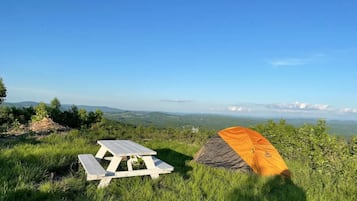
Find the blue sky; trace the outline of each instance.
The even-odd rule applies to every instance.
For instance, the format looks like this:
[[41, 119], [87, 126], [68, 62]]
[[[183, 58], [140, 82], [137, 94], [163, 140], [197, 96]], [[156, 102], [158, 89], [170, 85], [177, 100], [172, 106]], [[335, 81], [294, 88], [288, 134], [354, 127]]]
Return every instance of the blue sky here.
[[0, 4], [0, 74], [8, 90], [7, 102], [16, 102], [28, 100], [48, 102], [57, 96], [62, 104], [104, 105], [129, 110], [139, 110], [202, 113], [214, 113], [247, 116], [307, 117], [357, 119], [357, 67], [357, 5], [356, 1], [198, 1], [191, 0], [169, 1], [90, 1], [86, 0], [56, 1], [18, 1], [2, 0]]

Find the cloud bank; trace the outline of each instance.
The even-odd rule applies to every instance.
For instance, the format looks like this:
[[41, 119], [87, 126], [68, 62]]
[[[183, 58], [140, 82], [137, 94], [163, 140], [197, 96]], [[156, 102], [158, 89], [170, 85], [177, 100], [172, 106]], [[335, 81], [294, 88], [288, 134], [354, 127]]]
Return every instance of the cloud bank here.
[[344, 108], [339, 111], [343, 113], [348, 113], [357, 114], [357, 109], [355, 108]]
[[268, 108], [284, 110], [288, 110], [305, 111], [314, 111], [312, 110], [319, 111], [328, 111], [332, 108], [329, 105], [325, 104], [312, 104], [299, 102], [295, 101], [297, 102], [286, 104], [273, 104], [267, 105]]
[[297, 102], [287, 103], [263, 104], [248, 103], [244, 104], [231, 105], [226, 107], [225, 111], [232, 114], [232, 113], [248, 115], [269, 116], [278, 116], [283, 117], [281, 116], [292, 117], [301, 117], [332, 118], [338, 118], [338, 119], [342, 118], [357, 119], [357, 108], [335, 108], [327, 104], [318, 104], [314, 103], [314, 104], [296, 101]]

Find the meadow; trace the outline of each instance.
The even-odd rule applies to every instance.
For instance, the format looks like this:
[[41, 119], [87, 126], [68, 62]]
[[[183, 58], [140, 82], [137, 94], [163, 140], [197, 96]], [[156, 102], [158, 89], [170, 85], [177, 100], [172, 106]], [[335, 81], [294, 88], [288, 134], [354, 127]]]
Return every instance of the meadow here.
[[[293, 175], [291, 180], [284, 179], [279, 176], [271, 177], [264, 177], [216, 168], [207, 167], [192, 161], [194, 155], [210, 136], [214, 135], [218, 131], [200, 129], [197, 133], [193, 133], [191, 129], [183, 128], [161, 128], [141, 126], [135, 126], [108, 120], [104, 120], [87, 128], [83, 128], [60, 133], [56, 132], [41, 136], [29, 133], [18, 137], [4, 136], [0, 139], [0, 200], [90, 200], [179, 200], [212, 200], [281, 201], [285, 200], [298, 201], [328, 201], [332, 200], [351, 201], [357, 200], [357, 136], [353, 136], [348, 140], [328, 135], [326, 130], [327, 126], [324, 121], [319, 121], [315, 124], [308, 124], [298, 127], [287, 124], [283, 119], [279, 122], [269, 121], [251, 127], [268, 138], [281, 153]], [[86, 181], [85, 171], [78, 162], [77, 155], [83, 153], [90, 153], [95, 154], [99, 147], [95, 142], [100, 139], [130, 139], [157, 151], [159, 158], [174, 166], [175, 170], [172, 174], [161, 175], [158, 179], [152, 180], [149, 176], [114, 179], [107, 188], [97, 189], [98, 181]]]

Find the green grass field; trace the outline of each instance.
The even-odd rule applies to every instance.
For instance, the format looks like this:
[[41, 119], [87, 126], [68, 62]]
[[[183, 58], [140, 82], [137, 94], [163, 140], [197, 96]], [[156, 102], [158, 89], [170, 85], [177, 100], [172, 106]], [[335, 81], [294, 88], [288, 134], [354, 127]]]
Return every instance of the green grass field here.
[[[352, 155], [343, 160], [338, 158], [326, 160], [319, 167], [308, 158], [305, 159], [304, 151], [283, 149], [287, 151], [285, 158], [288, 166], [293, 174], [292, 180], [287, 180], [280, 177], [264, 177], [205, 166], [192, 161], [193, 156], [202, 145], [207, 137], [215, 133], [215, 131], [209, 131], [193, 135], [184, 131], [170, 131], [150, 128], [123, 126], [112, 123], [96, 128], [71, 131], [67, 133], [54, 133], [50, 135], [40, 137], [31, 135], [14, 138], [0, 138], [0, 200], [94, 200], [161, 200], [210, 200], [283, 201], [302, 201], [306, 200], [317, 201], [331, 200], [352, 201], [357, 200], [357, 171], [356, 155]], [[159, 158], [174, 166], [175, 170], [172, 174], [161, 175], [157, 180], [152, 180], [149, 176], [114, 179], [107, 188], [97, 189], [98, 181], [86, 181], [85, 171], [78, 162], [77, 155], [83, 153], [90, 153], [95, 154], [99, 147], [95, 141], [99, 139], [130, 139], [156, 150]], [[256, 128], [265, 130], [265, 135], [269, 135], [270, 123]], [[274, 129], [292, 129], [287, 125], [275, 125]], [[342, 173], [338, 167], [340, 163], [346, 168]], [[276, 141], [272, 137], [271, 141], [276, 145]], [[311, 126], [315, 129], [319, 126]], [[330, 155], [334, 157], [339, 155]]]

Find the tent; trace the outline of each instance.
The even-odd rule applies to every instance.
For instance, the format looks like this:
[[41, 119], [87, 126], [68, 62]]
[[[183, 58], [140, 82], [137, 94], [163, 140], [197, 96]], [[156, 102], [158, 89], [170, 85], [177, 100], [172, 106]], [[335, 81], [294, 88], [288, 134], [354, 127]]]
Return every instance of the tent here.
[[253, 172], [257, 174], [265, 176], [276, 175], [282, 175], [290, 177], [290, 173], [287, 166], [279, 153], [269, 141], [256, 131], [243, 127], [231, 127], [219, 131], [217, 135], [209, 139], [207, 143], [196, 153], [194, 160], [200, 163], [215, 167], [222, 167], [234, 170], [239, 170], [245, 172]]

